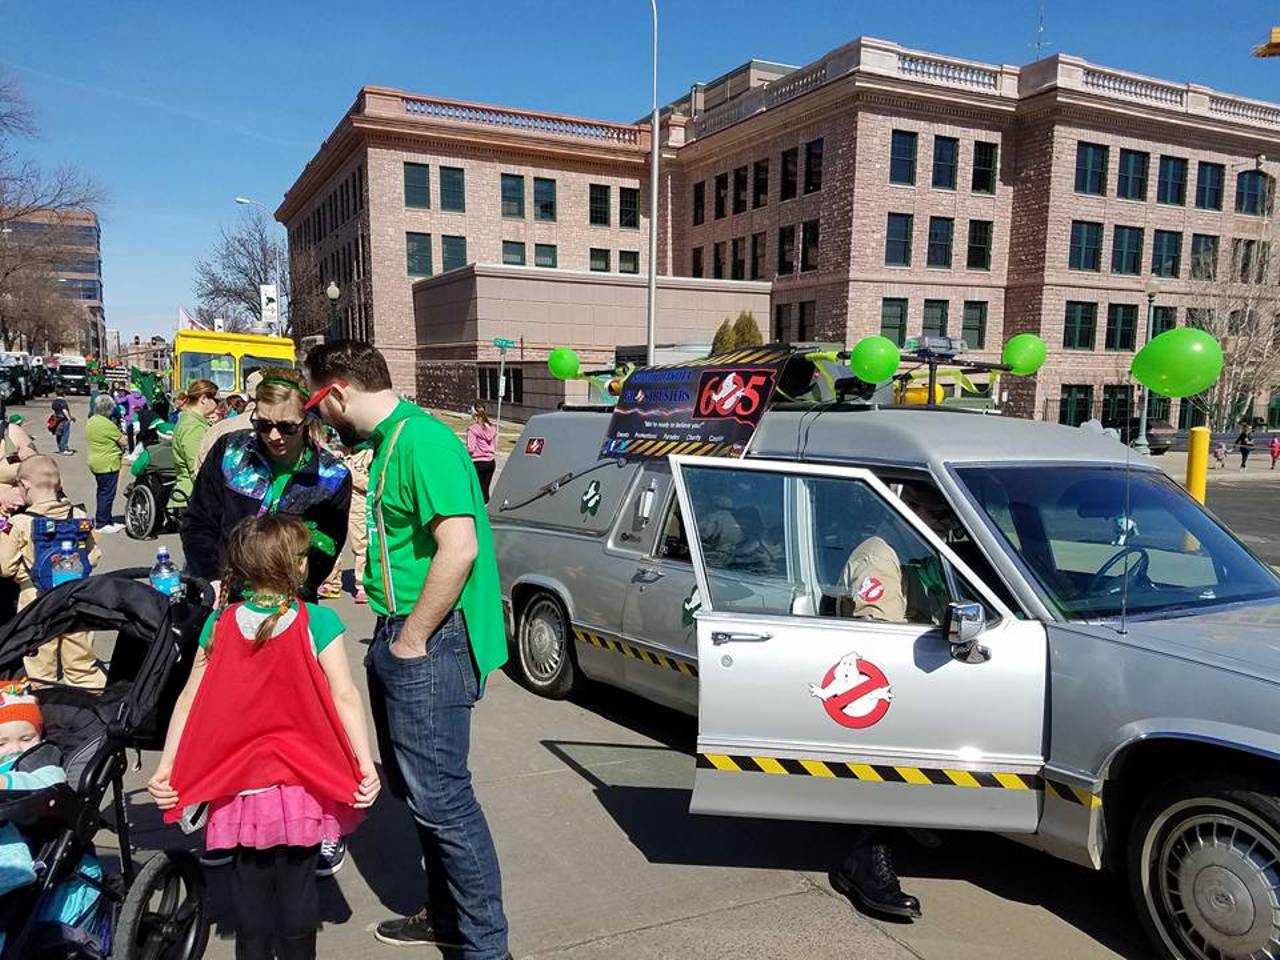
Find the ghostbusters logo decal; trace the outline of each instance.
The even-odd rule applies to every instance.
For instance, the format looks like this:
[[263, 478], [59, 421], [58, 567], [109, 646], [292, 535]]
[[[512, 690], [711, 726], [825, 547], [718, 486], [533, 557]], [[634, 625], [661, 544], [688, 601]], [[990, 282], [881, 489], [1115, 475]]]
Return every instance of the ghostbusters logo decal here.
[[885, 589], [883, 582], [878, 577], [867, 575], [861, 582], [857, 591], [859, 598], [868, 603], [875, 603], [884, 597]]
[[[821, 684], [809, 684], [809, 693], [820, 700], [829, 717], [842, 726], [852, 729], [865, 729], [878, 723], [888, 712], [893, 696], [890, 682], [878, 666], [862, 658], [854, 651], [843, 657], [826, 672]], [[866, 577], [859, 591], [860, 595], [872, 580], [883, 594], [883, 587], [876, 578]]]
[[580, 512], [585, 515], [595, 516], [598, 512], [602, 499], [601, 485], [598, 480], [592, 479], [583, 493], [580, 502]]
[[682, 625], [688, 627], [694, 625], [696, 613], [701, 609], [701, 600], [698, 587], [695, 583], [690, 594], [682, 603]]

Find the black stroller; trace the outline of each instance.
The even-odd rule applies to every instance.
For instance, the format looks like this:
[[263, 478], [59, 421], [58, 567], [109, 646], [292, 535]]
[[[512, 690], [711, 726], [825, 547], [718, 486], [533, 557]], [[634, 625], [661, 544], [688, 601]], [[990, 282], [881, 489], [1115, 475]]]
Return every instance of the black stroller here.
[[[41, 790], [0, 792], [0, 819], [19, 827], [32, 849], [37, 881], [9, 892], [0, 903], [0, 922], [7, 935], [0, 960], [117, 960], [197, 960], [203, 955], [209, 934], [202, 875], [196, 858], [185, 852], [159, 853], [139, 866], [133, 856], [123, 785], [129, 751], [161, 747], [172, 707], [187, 678], [201, 627], [214, 602], [213, 592], [206, 582], [184, 577], [184, 597], [174, 605], [144, 581], [149, 571], [139, 568], [91, 577], [51, 589], [0, 631], [0, 676], [16, 676], [24, 656], [49, 640], [80, 629], [113, 632], [116, 640], [101, 694], [53, 685], [36, 691], [45, 723], [45, 742], [28, 753], [58, 747], [68, 782]], [[73, 926], [39, 919], [43, 905], [66, 882], [88, 883], [97, 893], [90, 910]], [[80, 865], [101, 829], [111, 830], [119, 841], [120, 873], [86, 876]]]

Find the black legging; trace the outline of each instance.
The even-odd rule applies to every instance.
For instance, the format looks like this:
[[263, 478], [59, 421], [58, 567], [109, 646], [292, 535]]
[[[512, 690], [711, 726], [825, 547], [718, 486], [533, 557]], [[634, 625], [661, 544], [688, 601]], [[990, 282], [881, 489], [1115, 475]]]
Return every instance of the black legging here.
[[495, 470], [495, 461], [491, 460], [485, 461], [473, 460], [479, 479], [484, 501], [488, 503], [490, 495], [490, 486]]
[[238, 846], [234, 851], [231, 886], [236, 935], [236, 958], [241, 960], [310, 960], [315, 957], [315, 937], [320, 922], [316, 871], [320, 848], [279, 846], [264, 850]]

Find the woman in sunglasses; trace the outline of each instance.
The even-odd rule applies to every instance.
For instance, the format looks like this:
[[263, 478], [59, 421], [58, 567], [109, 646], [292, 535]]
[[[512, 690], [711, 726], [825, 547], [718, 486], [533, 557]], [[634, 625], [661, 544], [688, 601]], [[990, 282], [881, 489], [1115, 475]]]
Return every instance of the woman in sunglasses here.
[[286, 368], [262, 369], [245, 429], [223, 435], [211, 447], [200, 468], [182, 526], [182, 539], [189, 572], [211, 581], [217, 580], [225, 563], [226, 547], [232, 530], [242, 518], [277, 513], [301, 519], [311, 532], [307, 577], [302, 590], [303, 599], [315, 602], [318, 588], [326, 579], [345, 545], [352, 480], [344, 462], [320, 443], [322, 426], [303, 409], [308, 396], [297, 372]]

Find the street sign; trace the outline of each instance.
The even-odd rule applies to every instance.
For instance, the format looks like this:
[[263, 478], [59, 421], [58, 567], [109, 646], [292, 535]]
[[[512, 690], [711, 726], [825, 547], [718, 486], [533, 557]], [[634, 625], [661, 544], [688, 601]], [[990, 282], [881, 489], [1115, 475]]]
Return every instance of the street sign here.
[[516, 347], [516, 341], [506, 338], [497, 337], [492, 340], [493, 346], [503, 351]]
[[261, 322], [274, 327], [279, 321], [279, 311], [276, 284], [259, 284], [260, 296]]

